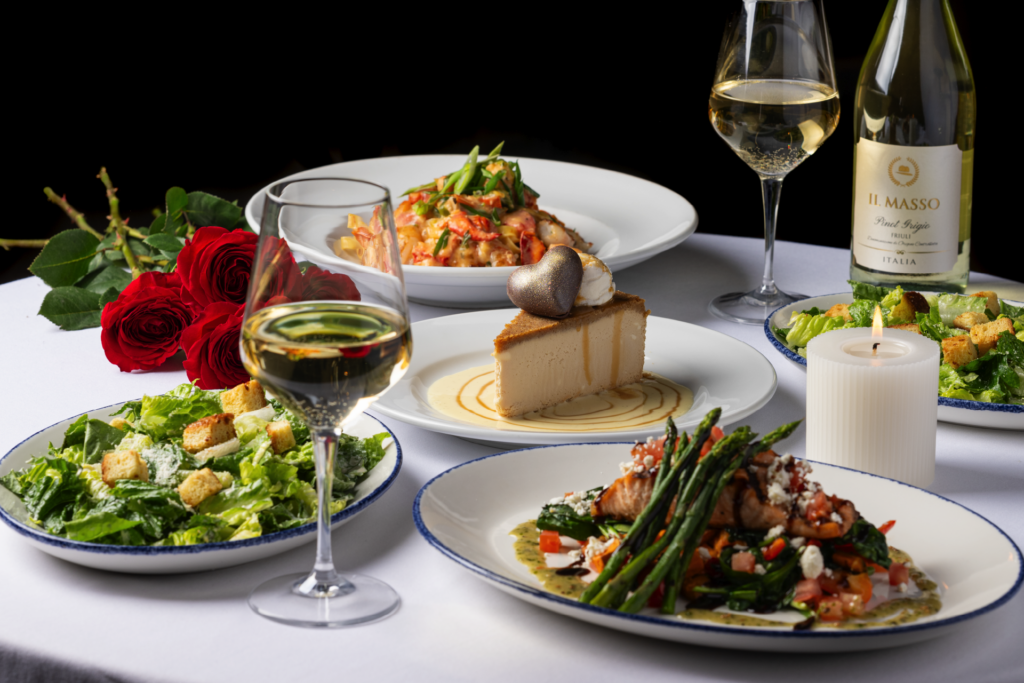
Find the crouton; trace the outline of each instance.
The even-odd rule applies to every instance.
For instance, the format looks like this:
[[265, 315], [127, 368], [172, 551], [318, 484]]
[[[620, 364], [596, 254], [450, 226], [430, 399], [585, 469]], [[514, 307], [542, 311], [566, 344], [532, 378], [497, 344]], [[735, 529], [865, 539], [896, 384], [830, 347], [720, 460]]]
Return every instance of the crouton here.
[[834, 305], [823, 314], [827, 317], [840, 317], [848, 322], [852, 322], [853, 318], [849, 312], [849, 305], [841, 303]]
[[234, 415], [228, 412], [216, 415], [205, 417], [187, 426], [184, 431], [183, 438], [183, 446], [185, 450], [194, 454], [216, 445], [231, 440], [237, 436], [233, 426]]
[[125, 431], [129, 424], [126, 420], [120, 417], [116, 417], [111, 420], [109, 424], [113, 427], [122, 431]]
[[206, 499], [220, 492], [223, 488], [220, 480], [209, 467], [192, 472], [179, 486], [177, 490], [183, 502], [192, 507], [196, 507]]
[[890, 319], [902, 320], [910, 322], [916, 320], [916, 310], [910, 298], [904, 293], [902, 299], [896, 306], [892, 308], [889, 315]]
[[102, 481], [113, 488], [119, 480], [127, 479], [148, 482], [149, 476], [147, 464], [141, 458], [136, 450], [113, 451], [104, 455], [101, 464]]
[[902, 301], [907, 301], [913, 308], [915, 312], [926, 314], [930, 313], [930, 305], [925, 297], [918, 292], [911, 291], [909, 292], [905, 292]]
[[948, 363], [955, 368], [957, 368], [978, 358], [977, 348], [968, 335], [960, 335], [943, 339], [941, 344], [944, 362]]
[[264, 389], [258, 381], [252, 380], [246, 383], [241, 384], [221, 394], [220, 398], [223, 410], [236, 416], [248, 412], [260, 409], [267, 406]]
[[892, 325], [889, 329], [897, 329], [912, 332], [917, 334], [921, 334], [919, 325], [915, 323], [910, 323], [908, 324]]
[[283, 419], [282, 421], [272, 422], [266, 425], [265, 429], [270, 439], [271, 446], [276, 454], [280, 454], [295, 446], [296, 442], [289, 422]]
[[988, 318], [984, 313], [976, 312], [966, 312], [957, 316], [953, 322], [954, 327], [964, 330], [969, 331], [976, 325], [983, 324], [989, 322]]
[[1000, 308], [998, 298], [994, 291], [980, 291], [969, 296], [987, 298], [987, 307], [994, 315], [998, 316], [1000, 312]]
[[978, 355], [983, 356], [990, 350], [996, 346], [998, 342], [998, 336], [1005, 331], [1013, 334], [1014, 329], [1012, 320], [1008, 317], [990, 322], [976, 325], [971, 328], [970, 333], [971, 340], [978, 346]]

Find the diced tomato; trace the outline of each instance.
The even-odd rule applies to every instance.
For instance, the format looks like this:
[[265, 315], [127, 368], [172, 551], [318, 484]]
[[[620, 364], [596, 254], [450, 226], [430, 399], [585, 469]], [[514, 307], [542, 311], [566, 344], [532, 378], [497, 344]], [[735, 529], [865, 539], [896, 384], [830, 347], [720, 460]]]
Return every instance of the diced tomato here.
[[642, 462], [646, 456], [652, 456], [656, 466], [664, 456], [664, 445], [666, 438], [664, 436], [652, 442], [640, 442], [635, 445], [631, 451], [631, 454], [635, 460]]
[[895, 562], [890, 565], [889, 572], [889, 585], [893, 586], [897, 586], [902, 583], [909, 583], [910, 578], [908, 567], [904, 564]]
[[709, 437], [702, 445], [700, 457], [706, 456], [710, 451], [715, 443], [723, 439], [725, 435], [721, 428], [716, 425], [712, 427]]
[[832, 554], [832, 561], [850, 571], [858, 574], [864, 572], [866, 568], [865, 560], [856, 554], [837, 550]]
[[774, 560], [785, 548], [787, 544], [785, 538], [779, 537], [774, 539], [771, 544], [762, 550], [762, 554], [765, 560], [768, 561]]
[[818, 491], [811, 500], [807, 506], [806, 511], [806, 515], [807, 520], [813, 522], [820, 518], [827, 517], [832, 513], [832, 506], [829, 505], [827, 496], [822, 491]]
[[732, 555], [731, 562], [731, 567], [733, 571], [740, 572], [753, 573], [756, 563], [754, 555], [749, 552], [737, 552]]
[[848, 589], [847, 592], [858, 594], [861, 598], [864, 606], [870, 601], [873, 591], [873, 585], [870, 577], [865, 573], [850, 574], [847, 578]]
[[839, 598], [830, 597], [820, 598], [818, 609], [818, 616], [823, 621], [841, 621], [843, 618], [843, 604]]
[[842, 604], [842, 609], [845, 614], [852, 616], [857, 616], [863, 613], [864, 609], [864, 603], [861, 595], [854, 593], [844, 593], [839, 594], [839, 598]]
[[653, 608], [660, 608], [665, 593], [664, 584], [662, 581], [648, 599], [647, 606]]
[[839, 582], [835, 576], [831, 577], [821, 575], [818, 579], [819, 584], [823, 592], [832, 595], [838, 595], [842, 589]]
[[794, 600], [800, 602], [807, 604], [814, 604], [822, 595], [822, 589], [817, 579], [803, 579], [796, 584], [795, 591]]
[[891, 520], [878, 527], [878, 529], [881, 533], [886, 534], [893, 528], [896, 522], [895, 520]]
[[557, 531], [549, 530], [543, 530], [540, 535], [540, 551], [547, 553], [555, 553], [559, 552], [561, 545], [560, 535]]
[[808, 546], [812, 546], [821, 547], [821, 543], [820, 540], [816, 539], [807, 539], [806, 544]]

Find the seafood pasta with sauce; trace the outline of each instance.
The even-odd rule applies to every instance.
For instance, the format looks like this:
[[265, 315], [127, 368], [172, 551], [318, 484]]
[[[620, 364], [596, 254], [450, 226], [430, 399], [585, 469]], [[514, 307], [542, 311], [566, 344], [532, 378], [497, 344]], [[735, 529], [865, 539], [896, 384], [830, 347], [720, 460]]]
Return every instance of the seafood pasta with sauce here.
[[[564, 245], [586, 252], [593, 246], [551, 214], [537, 207], [539, 193], [525, 183], [519, 163], [499, 158], [503, 142], [483, 159], [478, 159], [478, 148], [473, 148], [463, 168], [405, 192], [406, 199], [395, 209], [395, 220], [402, 263], [407, 266], [492, 267], [529, 265], [537, 262], [551, 246]], [[342, 238], [336, 248], [340, 256], [344, 250], [358, 250], [361, 245], [360, 233], [354, 231], [355, 238]]]

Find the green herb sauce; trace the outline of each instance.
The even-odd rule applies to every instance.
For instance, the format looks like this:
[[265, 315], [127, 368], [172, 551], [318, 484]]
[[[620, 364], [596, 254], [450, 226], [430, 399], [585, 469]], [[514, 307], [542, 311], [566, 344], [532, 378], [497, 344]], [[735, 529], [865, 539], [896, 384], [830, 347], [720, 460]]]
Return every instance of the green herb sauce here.
[[544, 554], [539, 550], [539, 541], [540, 533], [536, 526], [536, 520], [530, 520], [518, 526], [509, 533], [517, 539], [514, 544], [514, 548], [517, 560], [526, 566], [534, 576], [538, 578], [545, 589], [555, 594], [572, 599], [578, 598], [583, 592], [585, 585], [579, 577], [557, 575], [555, 569], [547, 568]]

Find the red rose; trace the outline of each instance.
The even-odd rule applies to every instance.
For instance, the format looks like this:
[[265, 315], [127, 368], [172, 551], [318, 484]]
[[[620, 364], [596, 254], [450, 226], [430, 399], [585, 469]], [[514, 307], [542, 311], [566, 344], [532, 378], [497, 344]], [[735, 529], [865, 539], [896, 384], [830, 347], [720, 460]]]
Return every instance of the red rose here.
[[243, 303], [246, 298], [258, 238], [255, 234], [241, 230], [229, 231], [221, 227], [209, 226], [199, 228], [180, 251], [177, 260], [177, 271], [182, 279], [183, 299], [197, 314], [205, 307], [215, 302]]
[[134, 280], [123, 290], [115, 301], [106, 304], [101, 315], [101, 340], [107, 359], [126, 373], [136, 369], [149, 370], [158, 367], [177, 351], [183, 330], [192, 322], [193, 314], [182, 299], [181, 281], [177, 274], [144, 273]]
[[314, 265], [309, 265], [303, 275], [303, 300], [345, 300], [358, 301], [362, 298], [355, 284], [349, 276], [326, 271]]
[[205, 308], [195, 322], [184, 330], [181, 337], [181, 344], [187, 357], [183, 364], [189, 381], [197, 381], [197, 385], [204, 390], [219, 389], [230, 387], [249, 381], [250, 375], [242, 365], [239, 347], [241, 329], [245, 306], [228, 302], [216, 302]]
[[256, 271], [259, 278], [259, 286], [255, 288], [252, 305], [254, 311], [268, 306], [302, 300], [304, 285], [303, 276], [288, 245], [285, 240], [271, 236], [263, 238], [267, 241], [260, 251], [260, 262]]

